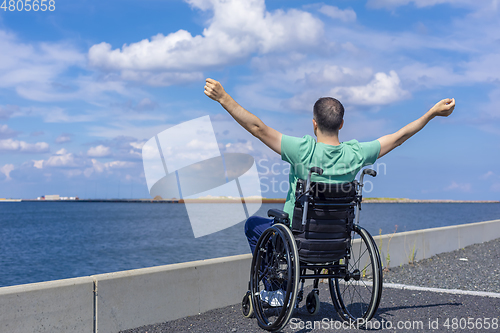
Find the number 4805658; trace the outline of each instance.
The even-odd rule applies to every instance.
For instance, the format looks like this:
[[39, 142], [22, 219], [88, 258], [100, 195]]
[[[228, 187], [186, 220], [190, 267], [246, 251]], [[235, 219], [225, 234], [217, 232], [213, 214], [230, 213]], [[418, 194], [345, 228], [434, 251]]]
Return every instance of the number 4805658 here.
[[6, 11], [47, 11], [47, 10], [51, 11], [55, 11], [55, 0], [4, 0], [1, 5], [0, 8]]

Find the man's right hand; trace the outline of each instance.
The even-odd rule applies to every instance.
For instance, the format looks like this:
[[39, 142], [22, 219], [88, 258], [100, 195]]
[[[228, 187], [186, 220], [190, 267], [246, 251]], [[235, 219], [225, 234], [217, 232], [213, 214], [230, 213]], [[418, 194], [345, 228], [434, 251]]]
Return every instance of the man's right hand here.
[[221, 103], [221, 99], [226, 95], [226, 93], [220, 82], [207, 77], [206, 82], [204, 89], [204, 93], [209, 97], [214, 100]]
[[435, 104], [425, 115], [402, 128], [395, 133], [384, 136], [378, 139], [380, 143], [381, 147], [379, 158], [391, 151], [395, 148], [403, 143], [419, 131], [432, 119], [437, 116], [447, 117], [453, 112], [455, 105], [455, 99], [444, 99]]
[[433, 106], [430, 110], [433, 116], [442, 116], [446, 117], [450, 115], [453, 111], [455, 106], [455, 101], [456, 100], [447, 98], [440, 101]]
[[264, 124], [259, 118], [243, 108], [227, 93], [219, 82], [213, 79], [207, 78], [204, 90], [205, 94], [212, 99], [220, 103], [223, 108], [227, 110], [230, 115], [245, 129], [260, 140], [275, 152], [281, 155], [281, 140], [282, 134], [274, 129]]

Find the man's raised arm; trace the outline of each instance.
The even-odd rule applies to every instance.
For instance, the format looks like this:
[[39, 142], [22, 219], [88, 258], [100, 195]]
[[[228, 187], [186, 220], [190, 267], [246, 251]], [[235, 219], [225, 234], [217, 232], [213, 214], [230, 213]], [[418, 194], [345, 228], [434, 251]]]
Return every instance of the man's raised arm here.
[[384, 136], [378, 139], [381, 146], [380, 152], [378, 157], [380, 158], [404, 142], [423, 128], [430, 120], [437, 116], [442, 116], [447, 117], [453, 112], [455, 105], [455, 99], [443, 99], [437, 103], [425, 114], [420, 118], [407, 125], [396, 132], [392, 134]]
[[282, 134], [274, 129], [264, 124], [259, 118], [243, 108], [227, 93], [219, 82], [213, 79], [207, 78], [205, 88], [205, 94], [212, 99], [220, 103], [225, 110], [243, 127], [249, 132], [260, 140], [275, 152], [281, 155], [281, 140]]

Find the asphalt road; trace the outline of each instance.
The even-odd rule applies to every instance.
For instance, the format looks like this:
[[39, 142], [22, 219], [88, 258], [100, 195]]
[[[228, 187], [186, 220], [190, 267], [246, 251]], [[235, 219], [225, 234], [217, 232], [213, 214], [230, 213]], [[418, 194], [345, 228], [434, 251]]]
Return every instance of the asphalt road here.
[[[327, 284], [321, 283], [320, 288], [321, 311], [313, 317], [307, 313], [303, 302], [282, 332], [318, 332], [322, 331], [361, 332], [367, 331], [388, 332], [500, 332], [500, 298], [421, 290], [405, 290], [385, 287], [377, 313], [366, 329], [357, 329], [355, 324], [350, 326], [340, 321], [331, 302]], [[435, 256], [410, 265], [394, 268], [384, 274], [384, 283], [400, 283], [414, 286], [472, 291], [482, 291], [500, 294], [500, 266], [498, 262], [500, 255], [500, 239], [470, 246], [459, 250]], [[199, 315], [124, 331], [125, 333], [202, 332], [267, 332], [259, 328], [256, 318], [250, 319], [244, 318], [241, 314], [240, 304], [214, 310]]]

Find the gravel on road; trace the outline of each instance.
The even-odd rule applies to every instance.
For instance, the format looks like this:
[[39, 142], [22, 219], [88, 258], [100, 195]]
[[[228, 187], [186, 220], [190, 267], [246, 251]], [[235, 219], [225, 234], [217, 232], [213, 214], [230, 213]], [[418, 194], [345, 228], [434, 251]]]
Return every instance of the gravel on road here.
[[[380, 305], [370, 328], [360, 329], [345, 327], [340, 328], [341, 332], [363, 332], [367, 331], [388, 332], [496, 332], [500, 330], [500, 298], [465, 295], [426, 291], [403, 290], [384, 287]], [[452, 252], [440, 254], [408, 265], [392, 268], [384, 272], [384, 282], [435, 288], [454, 289], [500, 293], [500, 266], [498, 262], [500, 255], [500, 239], [473, 245]], [[197, 332], [201, 333], [218, 332], [268, 332], [259, 328], [255, 318], [247, 319], [242, 316], [240, 304], [209, 311], [199, 315], [122, 331], [127, 333]], [[339, 331], [340, 321], [331, 302], [327, 283], [320, 283], [320, 293], [321, 309], [315, 317], [308, 314], [303, 302], [288, 324], [281, 332], [300, 332]], [[491, 326], [496, 317], [497, 326]], [[489, 323], [490, 328], [486, 329], [485, 322]], [[306, 295], [310, 287], [305, 290]]]

